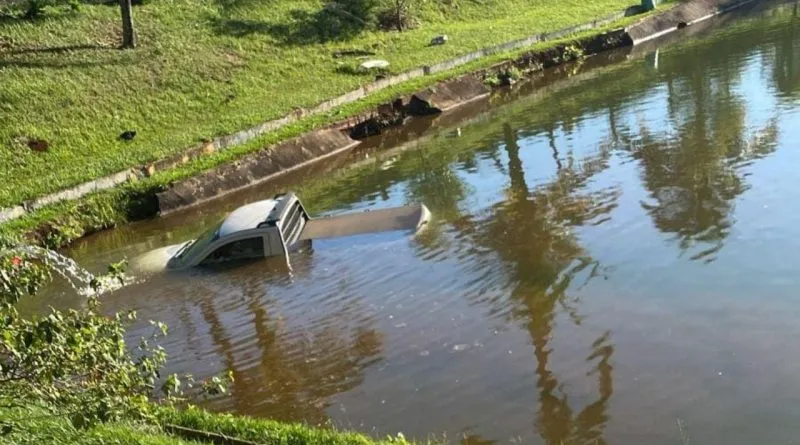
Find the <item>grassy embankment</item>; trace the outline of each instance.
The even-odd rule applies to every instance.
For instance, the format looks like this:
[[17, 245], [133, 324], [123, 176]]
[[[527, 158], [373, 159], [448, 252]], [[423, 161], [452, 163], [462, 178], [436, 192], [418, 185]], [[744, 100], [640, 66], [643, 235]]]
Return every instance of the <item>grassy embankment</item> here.
[[[177, 0], [166, 2], [151, 2], [134, 10], [141, 45], [134, 51], [113, 50], [118, 34], [118, 9], [103, 5], [83, 5], [78, 12], [55, 12], [38, 21], [0, 20], [0, 111], [0, 163], [5, 179], [0, 186], [0, 207], [7, 206], [113, 172], [178, 153], [202, 139], [239, 130], [289, 112], [294, 108], [311, 106], [371, 80], [373, 76], [348, 74], [339, 68], [341, 63], [351, 66], [358, 60], [333, 58], [334, 51], [358, 49], [374, 51], [376, 57], [391, 61], [394, 73], [433, 63], [485, 46], [594, 19], [630, 6], [629, 0], [602, 0], [591, 2], [545, 0], [533, 3], [523, 0], [424, 2], [418, 12], [422, 25], [404, 33], [363, 30], [343, 40], [326, 40], [313, 33], [307, 22], [321, 10], [321, 0], [251, 2], [245, 0], [204, 3], [193, 0]], [[447, 73], [426, 77], [379, 92], [365, 100], [342, 107], [324, 116], [313, 116], [241, 146], [200, 159], [170, 171], [158, 172], [154, 177], [74, 202], [55, 205], [0, 228], [0, 234], [20, 234], [46, 223], [53, 227], [47, 241], [57, 245], [84, 233], [155, 213], [153, 195], [172, 180], [181, 179], [281, 140], [360, 111], [402, 93], [416, 89], [453, 75], [482, 67], [516, 55], [508, 53], [481, 60]], [[24, 143], [27, 138], [45, 139], [51, 145], [46, 153], [34, 153]], [[444, 32], [452, 39], [444, 46], [426, 47], [430, 37]], [[129, 128], [138, 131], [134, 142], [119, 142], [118, 135]]]
[[[402, 436], [376, 440], [357, 433], [314, 428], [299, 424], [291, 424], [245, 417], [210, 413], [197, 409], [178, 410], [164, 409], [158, 420], [150, 423], [112, 423], [102, 424], [86, 429], [77, 429], [70, 424], [67, 414], [52, 413], [39, 408], [28, 407], [0, 408], [0, 443], [12, 445], [32, 444], [73, 445], [99, 445], [103, 444], [134, 445], [177, 445], [190, 444], [205, 445], [219, 442], [220, 436], [235, 439], [226, 443], [250, 443], [264, 445], [294, 444], [299, 445], [410, 445]], [[207, 433], [195, 436], [171, 434], [166, 431], [167, 424]]]

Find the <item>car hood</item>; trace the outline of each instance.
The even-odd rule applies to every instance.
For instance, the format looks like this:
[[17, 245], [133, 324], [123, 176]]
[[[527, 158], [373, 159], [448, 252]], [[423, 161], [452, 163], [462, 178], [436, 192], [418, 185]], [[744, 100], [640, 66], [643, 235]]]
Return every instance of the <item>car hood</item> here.
[[172, 267], [168, 267], [170, 259], [174, 257], [181, 248], [193, 240], [182, 243], [168, 246], [150, 251], [133, 259], [130, 263], [130, 267], [134, 272], [143, 273], [155, 273], [163, 271]]

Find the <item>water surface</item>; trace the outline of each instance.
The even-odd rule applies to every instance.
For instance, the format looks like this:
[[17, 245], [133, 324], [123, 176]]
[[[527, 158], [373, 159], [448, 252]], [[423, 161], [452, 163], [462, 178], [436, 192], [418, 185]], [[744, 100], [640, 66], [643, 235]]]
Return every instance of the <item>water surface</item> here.
[[[132, 331], [135, 338], [148, 332], [146, 319], [159, 319], [172, 327], [166, 343], [171, 372], [190, 372], [201, 378], [231, 368], [236, 376], [231, 397], [211, 402], [208, 407], [258, 416], [354, 428], [377, 436], [402, 431], [410, 438], [446, 437], [453, 442], [561, 444], [722, 444], [795, 443], [800, 441], [800, 291], [800, 192], [796, 171], [800, 163], [800, 23], [796, 4], [791, 3], [646, 54], [631, 52], [628, 61], [595, 68], [568, 67], [569, 79], [529, 94], [511, 91], [504, 103], [466, 123], [428, 131], [427, 138], [394, 151], [375, 151], [359, 165], [299, 186], [299, 194], [315, 212], [340, 212], [424, 202], [436, 216], [433, 225], [417, 237], [394, 233], [317, 242], [312, 252], [293, 255], [291, 271], [279, 261], [265, 261], [231, 269], [157, 276], [106, 297], [110, 310], [137, 309], [143, 322]], [[212, 206], [90, 237], [69, 253], [91, 267], [195, 236], [236, 205], [270, 195], [288, 184], [271, 184]]]

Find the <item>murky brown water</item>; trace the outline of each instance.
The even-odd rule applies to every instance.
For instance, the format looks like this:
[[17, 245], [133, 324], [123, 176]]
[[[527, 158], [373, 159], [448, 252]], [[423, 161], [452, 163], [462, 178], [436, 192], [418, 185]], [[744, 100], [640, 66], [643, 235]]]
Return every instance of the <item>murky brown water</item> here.
[[[725, 27], [686, 43], [665, 46], [656, 54], [631, 54], [629, 61], [588, 70], [573, 68], [577, 74], [539, 94], [508, 93], [516, 98], [500, 106], [476, 104], [491, 111], [459, 126], [427, 131], [431, 136], [402, 150], [354, 154], [361, 165], [297, 188], [314, 211], [337, 212], [422, 201], [432, 209], [436, 223], [415, 240], [398, 233], [316, 242], [313, 252], [292, 256], [293, 271], [269, 261], [224, 271], [157, 276], [106, 297], [110, 309], [136, 308], [142, 320], [158, 319], [171, 325], [169, 371], [208, 376], [230, 367], [237, 376], [232, 397], [212, 402], [211, 408], [274, 418], [351, 427], [376, 435], [400, 432], [415, 438], [446, 435], [452, 442], [563, 444], [771, 444], [800, 442], [800, 255], [800, 188], [796, 171], [800, 161], [800, 21], [794, 4]], [[289, 186], [275, 183], [212, 206], [94, 236], [68, 252], [91, 267], [194, 236], [226, 210]], [[132, 332], [136, 338], [148, 330], [144, 323]]]

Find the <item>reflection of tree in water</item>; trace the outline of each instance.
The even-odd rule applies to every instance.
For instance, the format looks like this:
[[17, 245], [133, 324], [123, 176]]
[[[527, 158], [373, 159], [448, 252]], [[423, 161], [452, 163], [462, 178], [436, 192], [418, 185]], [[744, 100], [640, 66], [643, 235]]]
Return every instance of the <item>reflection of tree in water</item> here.
[[[413, 202], [423, 202], [436, 217], [431, 222], [429, 227], [419, 235], [418, 239], [424, 245], [430, 247], [443, 247], [446, 243], [441, 230], [444, 223], [457, 224], [464, 218], [459, 206], [468, 194], [469, 188], [455, 170], [451, 157], [447, 152], [440, 152], [428, 153], [422, 149], [407, 155], [416, 158], [414, 174], [407, 179], [407, 200]], [[475, 152], [464, 157], [463, 161], [468, 164], [475, 164]]]
[[492, 445], [496, 443], [494, 440], [486, 439], [479, 435], [473, 434], [463, 436], [459, 442], [460, 445]]
[[[558, 169], [554, 180], [531, 190], [526, 183], [516, 132], [508, 125], [504, 125], [502, 144], [490, 144], [466, 157], [455, 159], [448, 151], [432, 153], [420, 152], [406, 155], [414, 157], [413, 167], [407, 176], [407, 193], [410, 199], [425, 202], [440, 221], [446, 222], [455, 232], [453, 241], [459, 244], [458, 248], [469, 248], [478, 262], [489, 261], [490, 256], [481, 254], [490, 251], [498, 255], [513, 287], [510, 300], [496, 301], [503, 311], [511, 305], [511, 317], [521, 321], [530, 333], [536, 358], [540, 407], [536, 421], [536, 428], [548, 444], [589, 443], [603, 443], [602, 430], [607, 419], [606, 406], [612, 392], [610, 359], [613, 352], [606, 333], [594, 343], [589, 361], [597, 361], [593, 370], [598, 376], [599, 399], [578, 412], [574, 412], [555, 375], [549, 369], [549, 340], [552, 334], [556, 312], [562, 308], [578, 323], [579, 319], [566, 292], [575, 276], [584, 273], [590, 277], [596, 276], [600, 268], [598, 263], [587, 255], [571, 231], [576, 226], [602, 223], [616, 205], [620, 190], [586, 191], [592, 177], [607, 168], [611, 150], [603, 149], [596, 155], [578, 162], [570, 156], [562, 159], [555, 142], [554, 129], [550, 133], [550, 146]], [[493, 162], [500, 172], [509, 176], [510, 181], [504, 202], [494, 206], [485, 218], [463, 215], [460, 206], [468, 194], [468, 186], [456, 171], [456, 162], [461, 161], [469, 168], [478, 154]], [[476, 435], [463, 438], [464, 444], [489, 443]], [[502, 165], [497, 153], [504, 146], [508, 156], [508, 166]], [[497, 265], [482, 263], [481, 267], [497, 268]]]
[[798, 48], [800, 48], [800, 33], [797, 31], [800, 26], [800, 3], [795, 3], [793, 7], [792, 18], [785, 32], [781, 33], [779, 40], [775, 43], [775, 50], [774, 59], [772, 62], [772, 73], [773, 81], [777, 90], [781, 92], [784, 97], [788, 97], [797, 98], [800, 93], [800, 57], [798, 57]]
[[[592, 275], [598, 272], [598, 264], [587, 255], [572, 232], [573, 227], [588, 224], [596, 224], [604, 220], [615, 206], [619, 191], [615, 189], [588, 192], [584, 190], [590, 178], [606, 168], [609, 152], [603, 151], [586, 159], [578, 166], [573, 158], [568, 158], [565, 166], [557, 170], [555, 179], [531, 190], [527, 184], [517, 142], [517, 135], [507, 124], [504, 128], [505, 147], [509, 158], [508, 165], [509, 184], [506, 190], [506, 200], [496, 206], [481, 227], [475, 241], [500, 255], [513, 283], [528, 287], [523, 294], [535, 294], [543, 292], [559, 296], [562, 305], [567, 301], [562, 292], [576, 274], [590, 267]], [[522, 307], [522, 315], [529, 313], [528, 307]]]
[[556, 314], [560, 307], [566, 310], [576, 323], [580, 321], [566, 294], [570, 284], [577, 274], [588, 271], [590, 277], [597, 275], [599, 265], [585, 253], [571, 229], [576, 226], [594, 223], [603, 218], [615, 207], [619, 191], [588, 192], [584, 190], [590, 178], [606, 168], [609, 152], [602, 151], [579, 165], [571, 158], [559, 168], [553, 181], [532, 189], [526, 183], [516, 132], [507, 124], [504, 128], [505, 147], [508, 155], [508, 174], [510, 179], [505, 202], [496, 206], [481, 227], [475, 229], [474, 241], [497, 254], [513, 285], [510, 300], [513, 318], [522, 321], [531, 336], [535, 354], [539, 409], [535, 422], [537, 431], [548, 444], [556, 445], [575, 443], [604, 443], [603, 429], [608, 417], [605, 410], [612, 393], [612, 368], [609, 362], [613, 351], [606, 333], [594, 343], [588, 361], [598, 361], [593, 370], [598, 376], [598, 399], [577, 413], [573, 411], [556, 375], [549, 369], [550, 345]]
[[226, 330], [230, 328], [221, 320], [211, 296], [204, 298], [200, 305], [203, 318], [209, 327], [212, 340], [227, 369], [233, 369], [236, 377], [231, 389], [235, 411], [262, 414], [277, 420], [296, 421], [301, 419], [313, 425], [325, 424], [328, 418], [325, 412], [333, 395], [356, 388], [363, 380], [363, 369], [379, 361], [383, 342], [381, 334], [363, 321], [350, 322], [352, 315], [333, 312], [314, 322], [314, 327], [305, 332], [284, 330], [281, 319], [270, 315], [259, 294], [247, 295], [246, 309], [252, 316], [253, 336], [257, 345], [245, 347], [261, 356], [252, 363], [239, 363], [233, 353], [244, 346], [235, 345]]
[[685, 65], [680, 76], [667, 71], [668, 113], [676, 134], [653, 134], [642, 124], [637, 142], [626, 144], [636, 160], [641, 161], [643, 182], [653, 201], [642, 204], [660, 231], [675, 235], [681, 249], [686, 250], [699, 245], [701, 249], [692, 258], [711, 261], [722, 247], [731, 227], [734, 202], [747, 188], [740, 168], [745, 162], [765, 156], [775, 150], [778, 134], [777, 123], [774, 119], [748, 139], [744, 101], [734, 91], [741, 75], [743, 67], [711, 59], [710, 64], [694, 63], [687, 73]]

